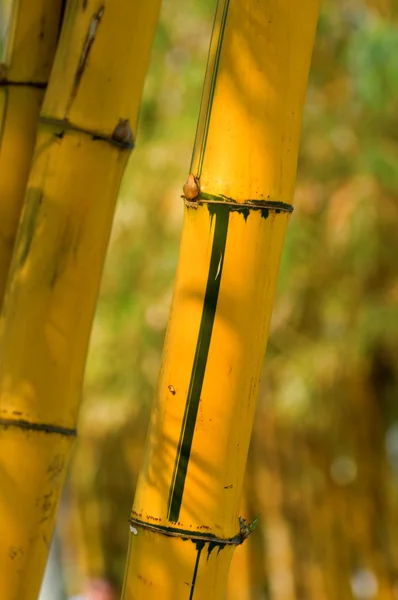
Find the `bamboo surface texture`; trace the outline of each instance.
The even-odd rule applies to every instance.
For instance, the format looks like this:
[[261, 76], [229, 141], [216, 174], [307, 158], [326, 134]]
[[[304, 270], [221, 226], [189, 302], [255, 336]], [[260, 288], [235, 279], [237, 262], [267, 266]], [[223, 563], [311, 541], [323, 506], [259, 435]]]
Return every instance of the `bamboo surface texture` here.
[[41, 114], [38, 135], [8, 284], [0, 333], [0, 521], [2, 525], [0, 544], [0, 599], [5, 600], [36, 600], [48, 552], [58, 503], [70, 451], [75, 435], [87, 347], [119, 184], [135, 138], [138, 110], [160, 3], [156, 0], [149, 2], [117, 0], [70, 0], [66, 7], [59, 44]]
[[179, 262], [161, 369], [144, 458], [131, 517], [131, 533], [122, 600], [193, 600], [218, 600], [226, 596], [227, 576], [234, 548], [250, 533], [249, 523], [239, 518], [242, 485], [261, 368], [263, 362], [282, 247], [293, 200], [301, 118], [319, 6], [318, 0], [273, 0], [268, 1], [219, 0], [190, 175], [184, 189], [185, 200], [184, 219]]
[[62, 0], [0, 0], [0, 51], [1, 55], [0, 74], [0, 310], [2, 305], [18, 224], [35, 143], [38, 117], [55, 52], [60, 23]]

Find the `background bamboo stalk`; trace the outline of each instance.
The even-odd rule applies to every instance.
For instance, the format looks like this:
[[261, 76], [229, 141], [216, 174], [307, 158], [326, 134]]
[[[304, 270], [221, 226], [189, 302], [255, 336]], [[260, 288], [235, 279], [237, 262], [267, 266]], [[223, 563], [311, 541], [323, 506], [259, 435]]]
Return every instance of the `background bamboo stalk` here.
[[207, 598], [225, 598], [227, 575], [234, 547], [243, 541], [251, 528], [237, 518], [260, 373], [266, 342], [281, 253], [293, 196], [302, 109], [319, 6], [316, 0], [303, 3], [275, 0], [266, 4], [223, 0], [218, 6], [191, 171], [184, 190], [186, 205], [177, 276], [151, 425], [131, 518], [131, 532], [123, 598]]
[[1, 308], [20, 214], [34, 148], [39, 113], [55, 52], [61, 17], [62, 0], [0, 0], [0, 53], [1, 57], [0, 72], [0, 310]]
[[76, 434], [76, 426], [87, 347], [118, 188], [129, 155], [134, 143], [139, 105], [160, 2], [86, 1], [70, 0], [67, 6], [51, 79], [41, 114], [39, 130], [8, 284], [0, 337], [1, 466], [0, 477], [0, 519], [4, 526], [0, 546], [0, 596], [6, 600], [34, 600], [37, 596], [44, 568], [70, 449]]

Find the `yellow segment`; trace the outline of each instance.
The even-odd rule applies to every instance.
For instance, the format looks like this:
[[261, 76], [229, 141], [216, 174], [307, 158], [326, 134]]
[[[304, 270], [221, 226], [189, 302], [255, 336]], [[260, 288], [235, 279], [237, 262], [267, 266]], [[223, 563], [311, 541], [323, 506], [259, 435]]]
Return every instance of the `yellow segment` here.
[[302, 111], [320, 0], [247, 0], [231, 1], [221, 0], [218, 5], [218, 18], [216, 29], [222, 36], [223, 51], [217, 55], [218, 36], [213, 37], [209, 66], [216, 68], [216, 82], [208, 70], [205, 83], [208, 103], [202, 105], [191, 170], [200, 177], [202, 190], [212, 194], [223, 194], [239, 201], [246, 199], [271, 199], [291, 203], [294, 189]]
[[9, 32], [9, 38], [6, 43], [8, 49], [5, 62], [2, 66], [2, 78], [6, 75], [7, 80], [13, 82], [46, 83], [52, 66], [58, 38], [62, 0], [12, 0], [11, 17], [11, 26]]
[[[265, 348], [278, 267], [289, 213], [270, 213], [267, 219], [255, 210], [247, 219], [237, 212], [231, 213], [217, 309], [200, 400], [178, 528], [211, 533], [222, 538], [231, 538], [238, 533], [238, 511], [249, 436], [247, 429], [252, 420], [263, 355]], [[215, 224], [206, 205], [201, 205], [198, 209], [186, 208], [178, 271], [172, 307], [164, 349], [164, 355], [154, 407], [147, 451], [135, 499], [133, 516], [141, 519], [149, 515], [158, 524], [168, 526], [168, 497], [194, 358], [199, 332]], [[175, 393], [170, 393], [169, 386], [173, 386]], [[178, 360], [174, 355], [178, 348]]]
[[[178, 537], [158, 536], [152, 532], [138, 528], [133, 529], [138, 533], [131, 532], [136, 546], [134, 553], [136, 560], [134, 573], [128, 573], [125, 580], [122, 597], [138, 599], [145, 598], [157, 598], [163, 600], [173, 600], [177, 599], [192, 600], [199, 598], [212, 598], [221, 600], [225, 596], [224, 587], [224, 582], [228, 575], [229, 563], [232, 557], [233, 545], [227, 545], [222, 548], [198, 541], [184, 541]], [[175, 570], [178, 563], [178, 574]], [[129, 554], [128, 559], [133, 555]]]
[[81, 8], [86, 4], [80, 0], [73, 0], [68, 3], [65, 18], [65, 26], [62, 31], [53, 71], [43, 106], [43, 115], [53, 118], [67, 119], [72, 123], [87, 130], [111, 134], [120, 119], [130, 119], [131, 128], [135, 134], [141, 96], [133, 92], [138, 85], [143, 85], [147, 67], [147, 53], [142, 41], [153, 37], [153, 23], [158, 11], [160, 0], [98, 1], [87, 1], [87, 8]]
[[128, 157], [127, 153], [108, 143], [91, 141], [91, 137], [73, 132], [66, 133], [61, 140], [48, 128], [42, 128], [37, 141], [32, 171], [27, 191], [6, 298], [0, 338], [0, 388], [2, 416], [10, 417], [16, 409], [31, 421], [49, 423], [71, 428], [76, 425], [86, 353], [98, 291], [99, 281], [111, 226], [118, 186]]
[[0, 550], [0, 584], [1, 596], [4, 600], [37, 599], [40, 586], [40, 575], [46, 562], [51, 542], [54, 522], [66, 472], [67, 461], [73, 438], [41, 432], [31, 432], [12, 427], [6, 428], [0, 427], [1, 474], [0, 513], [2, 520]]

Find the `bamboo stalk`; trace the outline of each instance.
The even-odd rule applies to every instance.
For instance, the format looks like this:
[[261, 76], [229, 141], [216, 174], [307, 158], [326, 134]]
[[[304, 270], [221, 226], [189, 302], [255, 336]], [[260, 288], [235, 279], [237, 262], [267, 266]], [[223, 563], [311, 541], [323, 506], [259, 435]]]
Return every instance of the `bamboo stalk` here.
[[0, 338], [0, 520], [2, 527], [0, 546], [0, 597], [5, 600], [34, 600], [37, 596], [51, 538], [56, 511], [71, 447], [74, 439], [88, 342], [119, 184], [135, 138], [137, 117], [160, 1], [122, 0], [70, 0], [67, 6], [53, 70], [41, 113], [37, 142], [7, 288]]
[[56, 48], [60, 22], [62, 0], [0, 0], [0, 311], [1, 308], [15, 240], [16, 233], [36, 138], [37, 121]]
[[319, 6], [318, 0], [271, 0], [267, 3], [244, 0], [219, 1], [191, 170], [184, 192], [186, 198], [179, 264], [159, 380], [145, 454], [131, 517], [131, 533], [122, 599], [219, 599], [225, 597], [228, 572], [234, 548], [243, 541], [252, 529], [237, 517], [259, 379], [265, 348], [281, 253], [293, 198], [302, 110]]

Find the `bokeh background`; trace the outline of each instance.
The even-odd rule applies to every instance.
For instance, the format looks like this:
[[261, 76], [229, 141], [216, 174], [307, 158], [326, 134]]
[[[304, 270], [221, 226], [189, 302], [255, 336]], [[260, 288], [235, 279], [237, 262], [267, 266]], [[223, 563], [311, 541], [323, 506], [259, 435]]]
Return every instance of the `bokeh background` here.
[[[294, 210], [287, 236], [248, 465], [242, 514], [250, 520], [261, 512], [260, 525], [244, 546], [237, 549], [228, 600], [398, 600], [398, 29], [398, 2], [394, 0], [323, 0], [305, 108]], [[86, 577], [107, 578], [117, 589], [121, 584], [128, 534], [128, 519], [159, 367], [177, 260], [182, 218], [182, 187], [188, 175], [216, 0], [164, 0], [142, 106], [137, 144], [121, 189], [91, 340], [79, 434], [58, 521], [55, 552], [68, 594], [80, 594]]]

